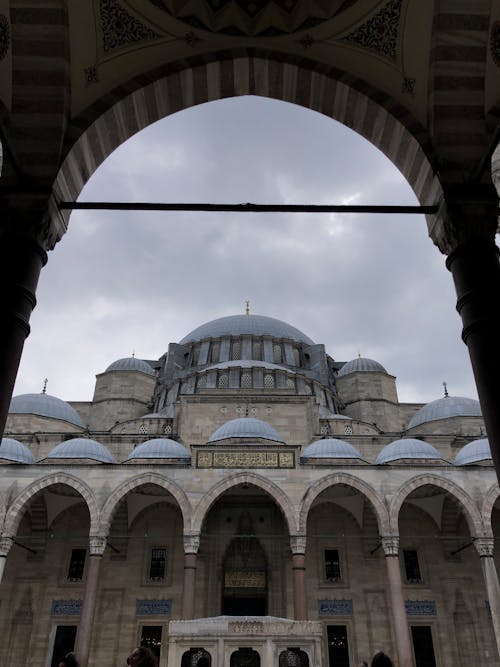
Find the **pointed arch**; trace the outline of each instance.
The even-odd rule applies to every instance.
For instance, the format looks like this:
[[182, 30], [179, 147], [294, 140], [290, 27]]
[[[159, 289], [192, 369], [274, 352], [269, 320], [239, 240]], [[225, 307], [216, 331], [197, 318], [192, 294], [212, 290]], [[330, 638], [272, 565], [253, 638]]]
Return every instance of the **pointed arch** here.
[[87, 484], [76, 477], [64, 472], [56, 472], [33, 482], [16, 497], [7, 512], [4, 525], [3, 534], [9, 536], [14, 536], [18, 529], [19, 524], [30, 500], [37, 494], [46, 489], [57, 484], [62, 484], [68, 486], [76, 491], [81, 495], [87, 506], [90, 517], [90, 535], [97, 534], [99, 525], [99, 514], [97, 502], [94, 493]]
[[203, 497], [194, 511], [193, 516], [192, 531], [199, 533], [201, 530], [203, 522], [212, 505], [228, 490], [240, 484], [247, 484], [255, 486], [268, 494], [276, 503], [281, 510], [286, 520], [289, 532], [291, 535], [296, 533], [297, 523], [293, 506], [289, 498], [275, 483], [271, 482], [262, 476], [251, 472], [239, 472], [231, 475], [219, 482], [208, 491]]
[[479, 536], [483, 534], [483, 524], [479, 510], [472, 498], [459, 486], [455, 483], [445, 478], [432, 474], [424, 474], [416, 477], [410, 481], [403, 484], [396, 493], [390, 502], [389, 509], [389, 513], [391, 533], [397, 535], [399, 532], [398, 525], [400, 510], [407, 497], [414, 491], [419, 488], [425, 486], [433, 486], [439, 488], [448, 493], [458, 501], [463, 510], [472, 536]]
[[497, 500], [500, 496], [500, 489], [496, 481], [490, 488], [487, 492], [482, 505], [481, 511], [485, 532], [488, 534], [492, 534], [493, 529], [492, 526], [492, 518], [493, 508]]
[[177, 503], [180, 509], [183, 520], [184, 532], [188, 529], [191, 523], [191, 516], [192, 512], [190, 503], [187, 496], [181, 487], [175, 482], [157, 473], [152, 472], [150, 473], [142, 473], [124, 482], [117, 488], [112, 493], [105, 502], [102, 508], [101, 513], [100, 527], [103, 532], [107, 534], [114, 514], [121, 500], [123, 500], [127, 494], [146, 484], [151, 484], [159, 487], [170, 493]]
[[381, 535], [388, 534], [389, 524], [389, 517], [386, 506], [373, 487], [366, 482], [348, 473], [334, 473], [325, 477], [309, 486], [304, 495], [302, 501], [302, 505], [300, 510], [299, 531], [305, 534], [308, 515], [313, 502], [321, 493], [330, 487], [341, 484], [355, 489], [367, 498], [374, 510], [377, 520], [379, 531]]

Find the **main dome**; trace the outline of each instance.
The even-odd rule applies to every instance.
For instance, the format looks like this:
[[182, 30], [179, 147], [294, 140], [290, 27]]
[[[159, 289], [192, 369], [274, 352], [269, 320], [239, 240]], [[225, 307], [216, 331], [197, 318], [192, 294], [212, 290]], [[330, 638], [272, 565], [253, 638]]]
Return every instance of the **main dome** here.
[[197, 342], [203, 339], [245, 335], [262, 336], [269, 336], [280, 339], [289, 339], [309, 345], [314, 345], [313, 341], [300, 330], [280, 320], [266, 316], [249, 314], [222, 317], [203, 324], [192, 331], [181, 340], [179, 344], [185, 344]]

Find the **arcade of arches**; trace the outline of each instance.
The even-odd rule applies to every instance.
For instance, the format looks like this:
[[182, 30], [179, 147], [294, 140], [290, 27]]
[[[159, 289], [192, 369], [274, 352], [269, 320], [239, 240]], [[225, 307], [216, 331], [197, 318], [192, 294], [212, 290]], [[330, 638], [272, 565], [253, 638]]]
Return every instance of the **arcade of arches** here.
[[[500, 471], [500, 317], [500, 276], [496, 234], [500, 83], [500, 0], [359, 0], [303, 3], [266, 0], [257, 3], [153, 0], [0, 0], [0, 296], [3, 316], [0, 332], [0, 430], [6, 430], [1, 449], [0, 511], [2, 515], [0, 617], [6, 639], [0, 654], [10, 664], [52, 665], [65, 650], [75, 647], [80, 663], [117, 663], [139, 640], [155, 648], [163, 665], [353, 665], [383, 647], [400, 666], [498, 665], [500, 641], [500, 600], [494, 546], [500, 523], [496, 469]], [[11, 397], [41, 271], [70, 220], [58, 202], [76, 199], [89, 177], [117, 146], [149, 124], [192, 105], [236, 95], [258, 95], [297, 103], [345, 123], [383, 151], [408, 180], [420, 203], [439, 206], [427, 220], [430, 239], [448, 259], [481, 404], [452, 396], [421, 406], [399, 403], [394, 377], [372, 359], [341, 363], [296, 328], [271, 318], [241, 315], [202, 325], [156, 360], [121, 359], [97, 376], [94, 400], [74, 406], [47, 394]]]

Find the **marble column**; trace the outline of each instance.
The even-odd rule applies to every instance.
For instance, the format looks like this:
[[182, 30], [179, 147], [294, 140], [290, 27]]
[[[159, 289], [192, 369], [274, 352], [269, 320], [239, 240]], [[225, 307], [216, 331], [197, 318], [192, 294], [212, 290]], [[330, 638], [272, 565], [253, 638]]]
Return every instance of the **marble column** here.
[[4, 220], [0, 220], [0, 316], [2, 323], [0, 330], [0, 440], [4, 430], [8, 411], [25, 340], [30, 332], [29, 320], [36, 303], [35, 293], [40, 272], [47, 260], [47, 253], [34, 239], [1, 226]]
[[485, 581], [488, 599], [499, 658], [500, 658], [500, 589], [498, 577], [494, 560], [494, 539], [492, 538], [478, 538], [473, 542], [480, 557], [483, 574]]
[[89, 542], [89, 560], [87, 565], [85, 587], [76, 641], [75, 651], [80, 667], [87, 667], [92, 637], [93, 624], [96, 606], [99, 578], [103, 555], [106, 547], [106, 537], [100, 536], [91, 536]]
[[293, 586], [294, 620], [307, 620], [307, 601], [305, 579], [305, 560], [306, 538], [305, 534], [296, 536], [291, 536], [290, 540], [292, 556]]
[[467, 345], [487, 433], [498, 478], [500, 481], [500, 412], [498, 408], [500, 401], [500, 384], [498, 380], [500, 372], [500, 318], [499, 313], [500, 287], [500, 272], [499, 251], [493, 240], [475, 239], [460, 244], [447, 258], [446, 265], [452, 274], [457, 295], [457, 309], [462, 319], [463, 328], [462, 339]]
[[182, 612], [182, 619], [187, 620], [193, 619], [195, 614], [195, 586], [196, 566], [197, 554], [199, 547], [200, 535], [184, 535], [184, 574], [183, 589]]
[[0, 539], [0, 583], [2, 581], [6, 563], [7, 556], [13, 544], [13, 538], [6, 536], [2, 536]]
[[398, 657], [398, 667], [413, 667], [413, 658], [406, 612], [403, 590], [399, 557], [399, 537], [395, 536], [382, 537], [382, 546], [384, 551], [386, 563], [390, 596], [394, 635]]

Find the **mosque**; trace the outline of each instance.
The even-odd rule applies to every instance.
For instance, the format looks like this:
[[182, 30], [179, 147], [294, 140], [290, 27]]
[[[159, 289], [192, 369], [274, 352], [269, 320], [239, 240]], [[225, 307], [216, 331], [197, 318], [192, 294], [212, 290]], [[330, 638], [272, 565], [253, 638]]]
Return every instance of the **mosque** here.
[[494, 667], [500, 663], [500, 596], [493, 545], [500, 532], [500, 494], [478, 401], [446, 395], [424, 405], [399, 402], [395, 376], [374, 360], [361, 357], [341, 363], [299, 329], [280, 320], [248, 313], [211, 320], [188, 333], [158, 360], [127, 358], [114, 361], [97, 376], [92, 401], [69, 402], [45, 393], [14, 396], [0, 448], [0, 501], [4, 520], [0, 548], [0, 619], [4, 640], [0, 648], [1, 662], [12, 665], [57, 665], [58, 658], [73, 648], [85, 664], [121, 665], [135, 643], [153, 647], [162, 667], [245, 666], [354, 667], [383, 649], [402, 667]]

